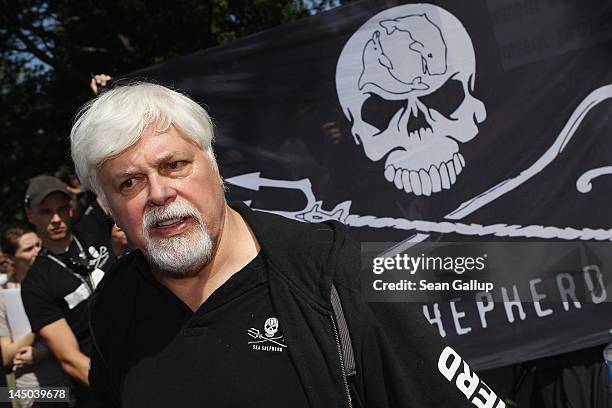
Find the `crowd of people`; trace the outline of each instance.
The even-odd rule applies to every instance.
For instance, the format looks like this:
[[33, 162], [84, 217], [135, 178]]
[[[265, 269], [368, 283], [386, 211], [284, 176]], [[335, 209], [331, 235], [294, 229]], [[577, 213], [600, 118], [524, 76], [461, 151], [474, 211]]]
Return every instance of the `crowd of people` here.
[[[41, 387], [66, 387], [70, 389], [69, 402], [43, 403], [45, 407], [96, 406], [87, 387], [90, 349], [87, 302], [104, 270], [108, 269], [114, 260], [127, 252], [129, 247], [127, 236], [112, 220], [101, 206], [95, 194], [81, 186], [77, 176], [73, 175], [64, 180], [45, 174], [31, 178], [28, 183], [23, 207], [27, 220], [11, 223], [0, 230], [0, 348], [2, 359], [0, 385], [14, 384], [18, 389], [35, 389]], [[104, 74], [91, 77], [90, 89], [96, 94], [105, 87], [111, 78]], [[11, 403], [15, 408], [37, 406], [41, 403], [30, 397], [15, 398]], [[31, 328], [29, 332], [23, 333], [23, 322]]]
[[[0, 281], [5, 290], [20, 290], [24, 308], [32, 331], [26, 334], [16, 332], [20, 317], [18, 307], [6, 308], [4, 291], [0, 295], [0, 345], [4, 371], [14, 373], [16, 386], [20, 388], [53, 387], [71, 386], [75, 398], [79, 398], [79, 406], [86, 406], [87, 388], [80, 385], [87, 383], [90, 347], [86, 302], [102, 275], [100, 271], [107, 270], [113, 260], [128, 252], [128, 241], [124, 232], [117, 227], [101, 206], [94, 194], [81, 189], [74, 177], [66, 183], [53, 176], [41, 175], [30, 179], [25, 198], [25, 212], [28, 222], [18, 222], [4, 227], [0, 233], [1, 261]], [[33, 407], [34, 399], [20, 399], [15, 401], [18, 407]]]

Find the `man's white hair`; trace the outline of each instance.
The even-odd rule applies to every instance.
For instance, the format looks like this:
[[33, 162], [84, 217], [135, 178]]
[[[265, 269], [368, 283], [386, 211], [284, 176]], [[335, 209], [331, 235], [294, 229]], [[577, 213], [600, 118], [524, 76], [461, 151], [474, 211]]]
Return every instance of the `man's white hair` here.
[[77, 115], [71, 131], [71, 153], [76, 171], [82, 183], [96, 192], [106, 204], [106, 198], [98, 183], [97, 174], [99, 170], [106, 161], [117, 156], [138, 142], [147, 126], [154, 124], [157, 131], [165, 131], [172, 125], [185, 136], [206, 152], [211, 161], [211, 165], [216, 166], [212, 145], [214, 136], [211, 118], [201, 106], [183, 94], [159, 85], [148, 83], [133, 83], [115, 88], [103, 93], [82, 107]]

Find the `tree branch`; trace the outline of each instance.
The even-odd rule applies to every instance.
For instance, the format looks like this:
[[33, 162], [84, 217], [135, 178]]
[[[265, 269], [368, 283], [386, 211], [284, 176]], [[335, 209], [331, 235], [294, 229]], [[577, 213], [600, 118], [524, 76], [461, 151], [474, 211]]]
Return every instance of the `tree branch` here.
[[41, 105], [35, 106], [30, 109], [23, 115], [23, 119], [25, 119], [29, 117], [38, 112], [52, 109], [54, 105], [48, 104], [43, 104], [45, 105]]
[[36, 56], [37, 58], [51, 66], [55, 67], [55, 63], [54, 59], [38, 48], [34, 41], [24, 33], [21, 28], [14, 22], [19, 20], [17, 16], [13, 16], [7, 15], [8, 9], [4, 9], [6, 10], [2, 14], [5, 25], [9, 29], [12, 34], [16, 36], [27, 49], [27, 52], [29, 52]]
[[130, 41], [128, 37], [122, 33], [118, 32], [116, 35], [123, 47], [128, 51], [132, 53], [136, 52], [135, 51], [134, 47], [132, 46]]
[[22, 52], [28, 52], [28, 50], [27, 48], [23, 48], [13, 47], [8, 46], [2, 49], [3, 52], [9, 51], [16, 52], [24, 53]]
[[58, 72], [63, 73], [75, 80], [82, 81], [84, 77], [84, 75], [67, 67], [64, 65], [57, 62], [57, 60], [40, 49], [32, 39], [24, 33], [20, 27], [13, 22], [18, 20], [2, 12], [2, 16], [6, 27], [10, 29], [10, 32], [18, 38], [27, 49], [25, 52], [29, 52], [41, 61], [51, 66]]
[[57, 68], [56, 64], [55, 59], [50, 56], [43, 51], [39, 49], [33, 40], [23, 33], [19, 27], [15, 27], [14, 33], [21, 41], [26, 47], [28, 52], [32, 53], [34, 55], [39, 59], [47, 64]]

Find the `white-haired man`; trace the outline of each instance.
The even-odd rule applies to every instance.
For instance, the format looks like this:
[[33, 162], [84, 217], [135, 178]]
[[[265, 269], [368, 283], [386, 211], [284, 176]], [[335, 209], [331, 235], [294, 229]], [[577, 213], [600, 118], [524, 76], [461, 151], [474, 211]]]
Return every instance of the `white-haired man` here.
[[[466, 367], [458, 370], [461, 360], [450, 348], [444, 348], [417, 308], [405, 303], [400, 315], [384, 305], [385, 317], [401, 319], [390, 336], [360, 296], [358, 248], [348, 237], [341, 223], [304, 224], [225, 202], [223, 184], [212, 151], [213, 130], [208, 113], [186, 96], [154, 84], [132, 84], [108, 91], [87, 105], [78, 116], [71, 133], [72, 154], [80, 179], [92, 187], [139, 250], [121, 258], [99, 286], [92, 308], [91, 325], [95, 348], [90, 375], [90, 384], [107, 406], [133, 407], [199, 406], [224, 407], [311, 407], [370, 406], [451, 407], [472, 406], [466, 397], [480, 401], [482, 407], [504, 406]], [[465, 377], [461, 385], [449, 373], [452, 368]]]

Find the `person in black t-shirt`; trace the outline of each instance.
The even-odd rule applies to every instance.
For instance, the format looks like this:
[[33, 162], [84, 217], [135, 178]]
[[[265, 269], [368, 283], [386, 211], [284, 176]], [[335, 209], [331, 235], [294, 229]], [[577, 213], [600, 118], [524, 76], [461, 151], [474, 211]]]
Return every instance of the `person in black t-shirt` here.
[[132, 249], [130, 244], [124, 232], [116, 225], [112, 219], [101, 206], [97, 197], [94, 193], [88, 189], [76, 196], [79, 203], [76, 207], [79, 214], [77, 220], [73, 217], [73, 222], [80, 233], [91, 236], [100, 237], [104, 237], [109, 236], [112, 250], [115, 256], [119, 257]]
[[77, 399], [77, 406], [89, 406], [92, 399], [87, 390], [91, 349], [87, 310], [88, 299], [95, 289], [114, 257], [110, 249], [108, 233], [96, 236], [73, 231], [71, 227], [71, 196], [65, 184], [55, 177], [43, 175], [31, 180], [26, 193], [26, 216], [35, 227], [43, 247], [22, 285], [21, 293], [25, 309], [29, 319], [32, 331], [43, 337], [67, 374], [75, 380], [73, 389]]

